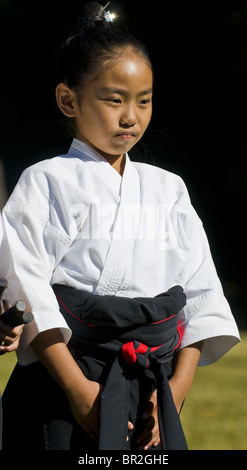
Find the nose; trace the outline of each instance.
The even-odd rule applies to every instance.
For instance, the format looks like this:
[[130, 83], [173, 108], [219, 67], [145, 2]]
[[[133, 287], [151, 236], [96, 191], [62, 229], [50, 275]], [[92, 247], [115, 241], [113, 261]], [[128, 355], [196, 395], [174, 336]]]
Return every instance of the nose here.
[[134, 106], [130, 105], [128, 106], [126, 106], [125, 109], [124, 109], [120, 119], [120, 127], [125, 128], [133, 127], [136, 123], [136, 117], [134, 109]]

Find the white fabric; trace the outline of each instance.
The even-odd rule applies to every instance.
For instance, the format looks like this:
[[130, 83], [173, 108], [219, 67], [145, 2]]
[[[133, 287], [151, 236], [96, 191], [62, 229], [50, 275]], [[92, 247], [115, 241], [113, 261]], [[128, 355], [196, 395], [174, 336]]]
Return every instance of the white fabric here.
[[0, 213], [0, 243], [1, 245], [3, 233], [2, 230], [2, 225], [1, 212]]
[[35, 359], [30, 343], [38, 333], [53, 328], [60, 328], [66, 343], [72, 335], [60, 312], [51, 285], [55, 283], [62, 283], [103, 295], [130, 296], [154, 296], [177, 284], [183, 285], [187, 298], [187, 304], [179, 317], [183, 331], [182, 348], [200, 340], [205, 340], [199, 365], [206, 365], [216, 360], [239, 341], [239, 333], [215, 270], [202, 224], [191, 204], [184, 182], [178, 176], [159, 168], [141, 163], [132, 163], [127, 154], [123, 178], [119, 175], [107, 161], [84, 143], [74, 139], [68, 154], [37, 163], [24, 171], [15, 189], [3, 211], [4, 240], [0, 251], [2, 270], [9, 283], [8, 296], [12, 303], [20, 298], [26, 301], [34, 313], [35, 321], [25, 327], [18, 353], [20, 364], [27, 364]]

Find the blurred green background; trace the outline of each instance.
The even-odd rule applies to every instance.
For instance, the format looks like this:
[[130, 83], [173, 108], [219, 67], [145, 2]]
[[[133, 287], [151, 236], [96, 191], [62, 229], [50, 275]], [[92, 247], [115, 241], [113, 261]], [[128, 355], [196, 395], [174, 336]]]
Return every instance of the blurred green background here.
[[190, 450], [247, 450], [247, 403], [246, 399], [247, 385], [247, 332], [242, 332], [242, 341], [220, 360], [210, 366], [198, 368], [195, 377], [194, 382], [186, 400], [181, 414], [181, 418]]

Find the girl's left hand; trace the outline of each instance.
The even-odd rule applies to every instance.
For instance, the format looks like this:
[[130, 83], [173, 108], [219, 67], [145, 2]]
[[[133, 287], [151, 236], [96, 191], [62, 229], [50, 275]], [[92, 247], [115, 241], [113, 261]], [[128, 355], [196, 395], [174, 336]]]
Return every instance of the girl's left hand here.
[[[11, 352], [17, 349], [19, 345], [20, 336], [21, 336], [23, 329], [23, 325], [15, 327], [15, 328], [8, 326], [1, 322], [1, 314], [0, 316], [0, 352], [4, 353], [5, 352]], [[2, 313], [7, 310], [10, 306], [9, 302], [5, 300], [0, 302], [0, 313]]]
[[146, 409], [143, 415], [143, 419], [145, 420], [145, 425], [137, 440], [138, 450], [148, 450], [149, 447], [153, 446], [157, 446], [160, 442], [159, 425], [158, 421], [157, 398], [157, 391], [155, 390], [151, 396], [147, 404]]

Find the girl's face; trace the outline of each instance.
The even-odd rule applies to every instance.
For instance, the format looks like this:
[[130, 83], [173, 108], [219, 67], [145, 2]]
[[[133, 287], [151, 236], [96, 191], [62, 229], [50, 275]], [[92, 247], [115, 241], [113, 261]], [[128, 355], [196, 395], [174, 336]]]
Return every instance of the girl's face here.
[[86, 79], [80, 92], [73, 95], [73, 109], [76, 126], [76, 137], [94, 148], [109, 161], [112, 157], [120, 156], [129, 151], [141, 138], [147, 128], [151, 118], [152, 110], [152, 99], [153, 77], [150, 67], [140, 54], [133, 53], [127, 53], [112, 64], [102, 68], [100, 72]]

